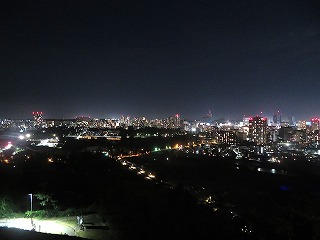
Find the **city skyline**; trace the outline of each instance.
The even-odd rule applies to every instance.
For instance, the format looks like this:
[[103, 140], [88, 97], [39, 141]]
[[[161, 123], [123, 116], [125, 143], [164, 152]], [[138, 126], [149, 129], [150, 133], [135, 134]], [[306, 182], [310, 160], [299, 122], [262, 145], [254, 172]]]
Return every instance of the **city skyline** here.
[[[151, 119], [159, 119], [166, 118], [172, 116], [179, 115], [182, 119], [191, 120], [198, 120], [209, 119], [213, 120], [224, 119], [234, 121], [239, 121], [245, 119], [243, 118], [248, 118], [258, 116], [265, 117], [272, 122], [278, 123], [275, 120], [275, 115], [280, 115], [280, 122], [285, 122], [293, 118], [296, 120], [311, 120], [316, 118], [320, 118], [320, 117], [316, 115], [310, 116], [303, 118], [298, 118], [295, 116], [290, 115], [284, 112], [276, 111], [272, 113], [270, 111], [269, 113], [259, 112], [251, 114], [245, 114], [237, 116], [230, 113], [224, 116], [222, 115], [216, 115], [212, 114], [211, 110], [207, 110], [209, 111], [194, 117], [186, 117], [193, 114], [187, 114], [186, 116], [182, 115], [178, 112], [167, 115], [161, 114], [162, 113], [155, 114], [151, 116], [146, 114], [141, 113], [140, 115], [133, 115], [125, 113], [121, 114], [106, 114], [105, 116], [85, 115], [76, 115], [67, 117], [63, 116], [53, 115], [47, 115], [47, 113], [42, 111], [33, 111], [25, 117], [16, 118], [12, 118], [5, 116], [0, 116], [0, 119], [32, 119], [32, 115], [36, 114], [40, 114], [46, 119], [74, 119], [84, 117], [94, 119], [120, 119], [121, 117], [138, 118], [145, 117]], [[208, 112], [210, 112], [210, 117], [208, 117]], [[233, 118], [228, 116], [233, 116], [231, 115], [235, 116]]]
[[152, 117], [145, 114], [139, 115], [133, 115], [125, 114], [109, 116], [100, 117], [88, 115], [84, 115], [72, 116], [67, 118], [62, 116], [54, 117], [48, 116], [42, 111], [32, 111], [27, 118], [9, 118], [0, 116], [0, 120], [32, 120], [36, 122], [40, 123], [44, 120], [82, 120], [86, 121], [97, 120], [104, 120], [131, 121], [135, 119], [152, 120], [156, 120], [173, 119], [177, 118], [183, 121], [194, 121], [212, 123], [216, 123], [241, 122], [245, 122], [251, 120], [256, 117], [262, 118], [266, 119], [268, 123], [278, 125], [285, 124], [294, 125], [298, 122], [305, 122], [320, 121], [320, 117], [316, 116], [310, 116], [306, 118], [298, 118], [282, 113], [284, 112], [277, 111], [272, 114], [266, 114], [262, 112], [255, 114], [243, 115], [235, 118], [231, 118], [226, 116], [214, 116], [210, 110], [205, 114], [203, 114], [197, 118], [188, 118], [184, 116], [179, 113], [172, 114], [167, 116], [161, 116], [161, 114]]
[[188, 119], [199, 119], [210, 109], [214, 117], [226, 117], [232, 119], [241, 119], [243, 115], [256, 115], [262, 113], [270, 118], [278, 109], [288, 117], [293, 115], [297, 119], [309, 119], [320, 115], [318, 103], [320, 48], [320, 24], [319, 3], [315, 1], [231, 1], [149, 1], [58, 1], [51, 2], [37, 1], [2, 1], [0, 5], [2, 10], [0, 34], [1, 94], [0, 118], [30, 118], [30, 112], [39, 109], [49, 118], [72, 118], [76, 116], [89, 115], [99, 118], [113, 117], [126, 114], [131, 116], [166, 117], [178, 113]]

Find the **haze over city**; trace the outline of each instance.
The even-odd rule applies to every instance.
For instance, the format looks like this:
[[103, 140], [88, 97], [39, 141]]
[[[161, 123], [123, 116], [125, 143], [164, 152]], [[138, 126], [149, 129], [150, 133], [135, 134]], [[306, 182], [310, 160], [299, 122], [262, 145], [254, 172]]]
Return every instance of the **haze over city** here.
[[29, 118], [32, 111], [42, 110], [48, 118], [72, 118], [83, 115], [104, 118], [125, 115], [138, 116], [145, 115], [152, 118], [170, 116], [177, 113], [186, 118], [194, 119], [202, 117], [210, 108], [214, 117], [227, 117], [233, 119], [241, 119], [243, 115], [255, 115], [261, 112], [268, 116], [279, 110], [289, 116], [307, 119], [320, 115], [318, 103], [320, 50], [320, 35], [319, 31], [320, 15], [318, 1], [142, 1], [79, 1], [0, 1], [1, 12], [0, 43], [1, 85], [0, 92], [2, 99], [0, 110], [0, 118]]
[[306, 239], [320, 239], [320, 110], [319, 106], [320, 72], [320, 0], [64, 0], [0, 0], [0, 7], [0, 240], [128, 240], [213, 239], [217, 240]]

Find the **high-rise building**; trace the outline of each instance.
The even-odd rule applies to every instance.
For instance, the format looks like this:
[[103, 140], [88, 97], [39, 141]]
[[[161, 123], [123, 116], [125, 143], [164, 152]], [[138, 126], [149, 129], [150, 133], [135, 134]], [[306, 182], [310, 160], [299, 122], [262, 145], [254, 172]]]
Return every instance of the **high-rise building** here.
[[288, 120], [289, 126], [295, 126], [296, 124], [296, 122], [295, 117], [289, 117]]
[[249, 120], [249, 139], [255, 143], [259, 145], [265, 144], [267, 141], [267, 118], [258, 116], [254, 117], [251, 117]]
[[130, 118], [129, 114], [128, 116], [125, 116], [121, 115], [120, 120], [120, 126], [126, 128], [130, 125]]
[[306, 130], [307, 129], [307, 125], [306, 121], [298, 121], [296, 125], [297, 125], [297, 129], [300, 130]]
[[311, 129], [312, 131], [319, 130], [320, 128], [320, 118], [312, 118], [311, 121]]
[[318, 147], [320, 144], [320, 118], [312, 118], [311, 121], [311, 125], [308, 132], [308, 139], [309, 143], [313, 143], [318, 149]]
[[282, 113], [281, 115], [280, 111], [276, 112], [273, 116], [273, 123], [276, 125], [280, 126], [282, 121], [281, 117], [282, 119]]
[[181, 119], [179, 114], [176, 114], [176, 115], [168, 117], [169, 118], [163, 119], [163, 127], [166, 128], [172, 129], [176, 128], [180, 128], [181, 122], [180, 124], [181, 120]]
[[221, 144], [236, 145], [238, 141], [237, 142], [237, 137], [235, 132], [233, 131], [225, 131], [221, 130], [217, 132], [216, 139], [217, 143]]
[[181, 121], [180, 114], [176, 114], [174, 117], [174, 128], [180, 128], [181, 124]]
[[42, 112], [38, 112], [39, 111], [31, 113], [33, 114], [34, 123], [34, 127], [40, 127], [43, 122]]
[[249, 117], [244, 116], [243, 119], [243, 126], [249, 126], [249, 122], [251, 118]]
[[293, 140], [293, 136], [295, 132], [296, 129], [292, 127], [281, 127], [279, 130], [279, 139], [283, 141], [291, 141]]

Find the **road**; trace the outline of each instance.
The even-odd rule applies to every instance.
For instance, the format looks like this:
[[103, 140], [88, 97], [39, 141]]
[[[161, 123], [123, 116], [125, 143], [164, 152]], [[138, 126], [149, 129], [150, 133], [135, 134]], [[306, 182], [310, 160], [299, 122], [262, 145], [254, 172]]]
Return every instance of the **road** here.
[[[32, 230], [35, 226], [35, 230], [38, 232], [56, 234], [65, 234], [71, 236], [78, 236], [77, 231], [73, 226], [64, 222], [56, 220], [41, 220], [33, 219], [31, 223], [31, 218], [15, 218], [13, 219], [0, 219], [0, 227], [16, 228], [26, 230]], [[34, 225], [32, 225], [32, 222], [33, 222]]]

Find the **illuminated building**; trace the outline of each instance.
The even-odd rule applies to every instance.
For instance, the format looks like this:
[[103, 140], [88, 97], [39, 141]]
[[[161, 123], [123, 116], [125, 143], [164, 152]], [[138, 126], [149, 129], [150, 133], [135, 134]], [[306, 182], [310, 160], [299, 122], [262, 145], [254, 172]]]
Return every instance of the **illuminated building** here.
[[297, 129], [302, 130], [306, 130], [307, 128], [307, 126], [306, 121], [298, 121], [297, 124]]
[[258, 116], [254, 117], [251, 117], [249, 120], [249, 139], [255, 143], [255, 144], [260, 145], [265, 144], [267, 140], [267, 118], [266, 118]]
[[243, 119], [243, 121], [242, 125], [245, 126], [249, 126], [250, 117], [248, 117], [244, 116]]
[[279, 139], [283, 140], [281, 141], [287, 141], [285, 142], [292, 141], [293, 141], [293, 137], [295, 132], [295, 128], [291, 127], [281, 127], [279, 130]]
[[173, 128], [180, 128], [181, 123], [181, 119], [179, 114], [176, 114], [174, 118], [174, 124]]
[[218, 131], [217, 136], [217, 143], [221, 144], [236, 145], [237, 145], [237, 137], [234, 131], [226, 131], [220, 130], [222, 131]]
[[317, 148], [320, 144], [320, 118], [313, 118], [311, 119], [311, 123], [310, 130], [312, 131], [308, 131], [308, 141], [315, 144], [315, 145]]
[[278, 112], [273, 115], [273, 123], [278, 126], [280, 126], [282, 121], [282, 116], [279, 110]]
[[180, 116], [179, 114], [174, 115], [176, 116], [171, 116], [165, 119], [163, 119], [163, 127], [166, 128], [172, 129], [176, 128], [180, 128], [181, 123], [179, 122], [181, 121]]
[[307, 141], [306, 131], [304, 130], [296, 130], [293, 135], [292, 138], [292, 140], [293, 142], [304, 143]]
[[288, 118], [289, 126], [295, 126], [296, 124], [296, 122], [295, 117], [290, 117]]
[[311, 121], [311, 129], [312, 131], [319, 130], [320, 128], [319, 129], [320, 123], [320, 118], [312, 118]]
[[125, 116], [121, 115], [120, 120], [120, 126], [124, 128], [128, 128], [128, 127], [130, 124], [130, 116]]
[[77, 116], [75, 119], [76, 123], [78, 127], [91, 127], [93, 120], [90, 116]]
[[38, 112], [39, 111], [31, 113], [33, 114], [34, 123], [34, 127], [41, 127], [43, 121], [42, 112]]

